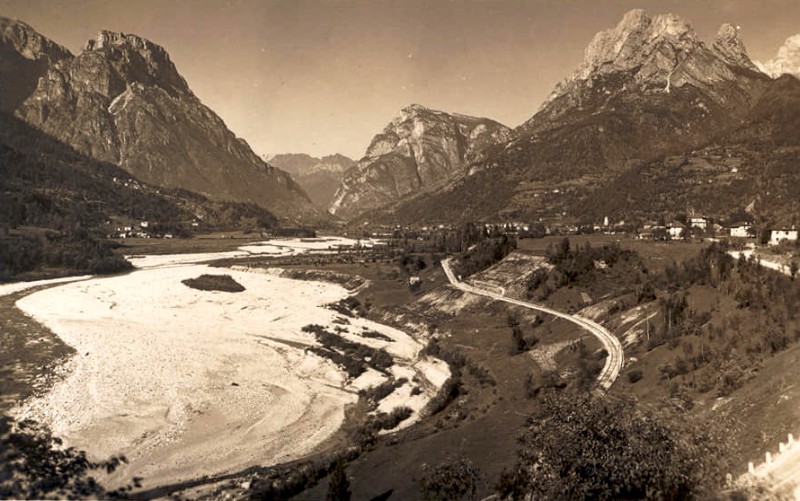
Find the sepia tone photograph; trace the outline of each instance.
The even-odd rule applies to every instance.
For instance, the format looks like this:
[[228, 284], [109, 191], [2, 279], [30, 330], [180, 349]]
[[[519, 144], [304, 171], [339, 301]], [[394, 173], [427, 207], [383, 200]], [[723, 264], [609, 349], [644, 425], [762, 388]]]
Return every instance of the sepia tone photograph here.
[[800, 500], [800, 23], [799, 0], [0, 0], [0, 499], [509, 501], [514, 500]]

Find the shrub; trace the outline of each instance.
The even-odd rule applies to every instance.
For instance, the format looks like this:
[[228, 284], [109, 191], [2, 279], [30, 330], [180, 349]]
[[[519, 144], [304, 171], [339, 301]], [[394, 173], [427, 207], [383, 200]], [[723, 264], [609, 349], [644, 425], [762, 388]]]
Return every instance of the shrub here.
[[350, 484], [346, 474], [343, 461], [337, 461], [330, 476], [328, 489], [326, 497], [326, 501], [349, 501], [351, 498]]
[[343, 366], [351, 377], [356, 377], [365, 371], [365, 364], [379, 371], [383, 372], [394, 364], [393, 358], [386, 350], [373, 348], [363, 344], [350, 341], [328, 331], [324, 327], [317, 324], [311, 324], [303, 327], [301, 331], [313, 333], [323, 347], [311, 347], [310, 350], [319, 355], [330, 359], [339, 365]]
[[365, 389], [359, 390], [359, 395], [375, 403], [377, 403], [389, 395], [408, 381], [406, 378], [400, 378], [396, 380], [392, 379], [388, 380], [378, 385]]
[[462, 458], [455, 461], [442, 463], [438, 465], [427, 475], [420, 480], [420, 488], [425, 499], [431, 501], [469, 499], [474, 499], [476, 494], [478, 484], [482, 477], [480, 470], [473, 465], [468, 459]]
[[643, 373], [640, 369], [636, 369], [628, 372], [627, 375], [629, 382], [633, 384], [637, 382], [643, 378]]
[[443, 385], [438, 392], [428, 403], [426, 407], [429, 415], [434, 415], [440, 412], [460, 394], [461, 384], [461, 377], [453, 375]]

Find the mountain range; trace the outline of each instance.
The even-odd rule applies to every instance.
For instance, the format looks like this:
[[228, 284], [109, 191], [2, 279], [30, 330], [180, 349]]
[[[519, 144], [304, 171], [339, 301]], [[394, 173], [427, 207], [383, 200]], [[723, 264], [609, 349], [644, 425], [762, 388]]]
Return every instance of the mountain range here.
[[[615, 220], [653, 217], [663, 212], [705, 212], [721, 216], [742, 209], [759, 198], [765, 217], [785, 220], [788, 213], [757, 187], [769, 184], [766, 174], [776, 168], [797, 182], [797, 173], [778, 166], [796, 161], [798, 137], [787, 132], [796, 122], [797, 79], [791, 75], [775, 79], [774, 74], [792, 72], [797, 59], [795, 39], [791, 37], [776, 59], [759, 66], [750, 59], [736, 27], [725, 23], [711, 43], [702, 42], [688, 22], [672, 14], [649, 16], [642, 10], [629, 11], [617, 26], [597, 34], [586, 48], [584, 62], [556, 87], [534, 116], [513, 130], [502, 128], [490, 139], [464, 145], [469, 153], [450, 174], [420, 190], [418, 182], [400, 192], [395, 178], [409, 169], [383, 161], [374, 171], [368, 168], [384, 151], [380, 149], [359, 163], [363, 175], [355, 167], [347, 173], [330, 210], [360, 220], [389, 223], [438, 222], [498, 219], [597, 221], [607, 216]], [[438, 132], [413, 151], [413, 158], [438, 158], [429, 145], [440, 145], [448, 136]], [[372, 141], [381, 146], [386, 130]], [[398, 124], [414, 113], [404, 110]], [[442, 169], [453, 164], [434, 160]], [[781, 143], [780, 151], [764, 145]], [[776, 68], [768, 75], [764, 67]]]
[[616, 26], [597, 34], [588, 44], [583, 63], [562, 81], [530, 119], [512, 129], [492, 120], [436, 110], [417, 104], [407, 106], [374, 136], [362, 159], [355, 161], [338, 154], [319, 158], [303, 154], [278, 155], [266, 161], [259, 157], [195, 96], [162, 47], [136, 35], [102, 31], [76, 55], [21, 22], [0, 18], [0, 111], [92, 159], [119, 167], [138, 182], [157, 188], [187, 190], [211, 201], [253, 203], [285, 220], [303, 224], [325, 220], [326, 209], [337, 219], [356, 222], [407, 223], [513, 219], [580, 222], [650, 218], [663, 213], [702, 212], [719, 216], [755, 206], [763, 218], [785, 221], [793, 212], [784, 202], [794, 196], [798, 140], [798, 73], [800, 69], [800, 37], [790, 37], [772, 60], [752, 62], [734, 24], [723, 24], [714, 39], [705, 43], [686, 20], [671, 14], [648, 16], [642, 9], [628, 12]]

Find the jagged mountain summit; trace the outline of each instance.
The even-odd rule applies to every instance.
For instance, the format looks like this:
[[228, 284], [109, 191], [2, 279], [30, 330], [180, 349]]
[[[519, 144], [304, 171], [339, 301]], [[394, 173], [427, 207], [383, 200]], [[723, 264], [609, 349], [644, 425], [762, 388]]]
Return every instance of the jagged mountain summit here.
[[584, 111], [591, 113], [614, 111], [614, 106], [635, 108], [638, 100], [649, 100], [668, 107], [681, 114], [663, 125], [684, 125], [689, 129], [711, 115], [722, 121], [753, 105], [766, 79], [750, 59], [735, 27], [724, 23], [710, 47], [701, 41], [690, 24], [678, 16], [667, 14], [650, 17], [642, 10], [636, 9], [627, 13], [615, 28], [598, 33], [586, 49], [584, 61], [575, 73], [557, 85], [538, 113], [521, 127], [521, 131], [534, 131], [560, 124], [562, 120], [573, 121]]
[[330, 206], [337, 188], [341, 181], [345, 171], [356, 164], [357, 162], [346, 156], [339, 154], [328, 155], [318, 158], [305, 154], [299, 154], [280, 154], [270, 157], [269, 163], [291, 174], [292, 176], [308, 194], [314, 204], [318, 207], [325, 209]]
[[[218, 116], [195, 96], [162, 47], [136, 35], [102, 31], [76, 56], [40, 35], [27, 24], [0, 18], [3, 36], [0, 45], [3, 56], [10, 54], [13, 67], [7, 73], [4, 61], [0, 77], [0, 88], [14, 87], [14, 98], [2, 100], [4, 108], [30, 124], [96, 159], [117, 164], [142, 181], [156, 185], [190, 190], [217, 200], [252, 202], [287, 217], [315, 217], [318, 213], [300, 186], [286, 173], [262, 161], [243, 140], [236, 137]], [[25, 72], [15, 71], [19, 67], [30, 68]]]
[[788, 38], [779, 49], [775, 57], [764, 63], [759, 66], [763, 71], [774, 78], [777, 78], [784, 74], [789, 74], [800, 79], [800, 34], [796, 34]]
[[347, 171], [330, 207], [332, 213], [346, 218], [362, 212], [394, 204], [408, 197], [432, 192], [466, 175], [469, 165], [480, 160], [484, 147], [507, 141], [511, 136], [511, 129], [493, 120], [433, 110], [420, 105], [414, 104], [405, 108], [382, 131], [373, 138], [364, 156], [356, 165]]
[[[589, 205], [579, 203], [582, 197], [590, 195], [599, 199], [616, 196], [605, 188], [611, 180], [630, 172], [633, 168], [666, 155], [679, 154], [708, 143], [743, 124], [758, 100], [775, 82], [751, 61], [734, 25], [724, 24], [710, 45], [702, 41], [688, 22], [670, 13], [651, 17], [641, 10], [629, 11], [616, 27], [597, 34], [586, 49], [584, 61], [573, 74], [558, 84], [536, 114], [514, 130], [511, 140], [488, 147], [466, 177], [433, 194], [404, 203], [385, 217], [392, 220], [507, 218], [590, 218]], [[655, 210], [659, 202], [653, 199], [647, 206]]]

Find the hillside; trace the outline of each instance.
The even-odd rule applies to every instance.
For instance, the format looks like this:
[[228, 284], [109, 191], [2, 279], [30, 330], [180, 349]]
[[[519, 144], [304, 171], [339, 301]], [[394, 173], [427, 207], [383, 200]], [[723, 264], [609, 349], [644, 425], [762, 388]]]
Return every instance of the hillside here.
[[92, 158], [118, 165], [141, 181], [158, 186], [184, 189], [202, 194], [211, 199], [255, 203], [284, 217], [302, 220], [319, 216], [306, 194], [286, 173], [263, 162], [242, 139], [236, 137], [218, 116], [198, 99], [178, 71], [164, 48], [136, 35], [102, 31], [87, 43], [81, 53], [75, 56], [21, 22], [0, 17], [0, 51], [3, 55], [3, 70], [0, 74], [0, 87], [12, 89], [10, 96], [2, 98], [2, 108]]
[[[271, 228], [277, 226], [277, 218], [267, 210], [253, 204], [211, 201], [200, 195], [178, 189], [165, 189], [139, 182], [124, 170], [112, 164], [92, 159], [10, 115], [0, 112], [0, 266], [0, 280], [33, 277], [37, 272], [47, 275], [90, 271], [94, 272], [113, 271], [122, 263], [115, 261], [111, 250], [115, 243], [105, 238], [110, 234], [115, 234], [119, 226], [134, 226], [147, 220], [149, 233], [183, 236], [197, 230]], [[109, 269], [102, 268], [108, 263], [112, 265]]]

